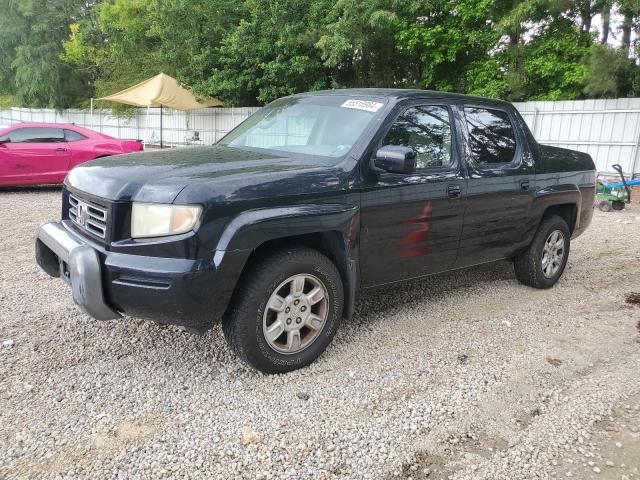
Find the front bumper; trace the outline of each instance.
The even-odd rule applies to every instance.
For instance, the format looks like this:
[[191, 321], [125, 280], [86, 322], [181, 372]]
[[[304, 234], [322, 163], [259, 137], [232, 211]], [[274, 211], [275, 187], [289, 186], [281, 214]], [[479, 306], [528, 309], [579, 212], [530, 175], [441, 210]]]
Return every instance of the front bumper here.
[[58, 222], [48, 222], [39, 226], [36, 241], [36, 258], [39, 265], [51, 276], [60, 277], [70, 284], [74, 302], [87, 314], [99, 320], [107, 320], [119, 318], [120, 314], [107, 304], [104, 295], [101, 272], [101, 264], [97, 251], [89, 245], [74, 237]]
[[36, 259], [41, 268], [52, 277], [60, 277], [70, 284], [74, 301], [87, 314], [99, 320], [117, 319], [124, 314], [170, 324], [180, 325], [204, 331], [221, 318], [227, 307], [246, 256], [239, 252], [226, 252], [224, 265], [215, 266], [211, 261], [137, 255], [110, 251], [78, 234], [68, 221], [61, 222], [49, 222], [39, 225], [36, 242]]

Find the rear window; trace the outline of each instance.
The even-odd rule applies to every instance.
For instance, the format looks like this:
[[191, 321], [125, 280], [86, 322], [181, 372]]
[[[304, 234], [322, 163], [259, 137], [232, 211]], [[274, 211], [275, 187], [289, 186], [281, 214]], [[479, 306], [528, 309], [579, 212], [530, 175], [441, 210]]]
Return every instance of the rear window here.
[[11, 132], [7, 135], [11, 143], [47, 143], [64, 142], [65, 140], [63, 129], [55, 128], [37, 127], [39, 128], [30, 127], [26, 128], [20, 128]]
[[515, 156], [517, 143], [515, 133], [508, 114], [505, 111], [471, 107], [464, 107], [465, 115], [468, 128], [470, 147], [472, 158], [477, 164], [482, 165], [507, 164], [513, 162]]
[[64, 132], [65, 140], [68, 142], [72, 142], [79, 141], [87, 139], [87, 137], [82, 134], [72, 130], [65, 129]]

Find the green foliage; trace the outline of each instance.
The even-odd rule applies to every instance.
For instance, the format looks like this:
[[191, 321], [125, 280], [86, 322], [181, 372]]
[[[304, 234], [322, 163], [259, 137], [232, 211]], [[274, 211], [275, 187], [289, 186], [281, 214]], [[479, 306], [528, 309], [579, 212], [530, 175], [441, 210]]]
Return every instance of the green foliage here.
[[328, 76], [315, 47], [319, 37], [318, 28], [322, 21], [324, 2], [320, 0], [248, 0], [244, 3], [249, 13], [228, 35], [217, 50], [219, 66], [213, 70], [208, 80], [204, 82], [199, 90], [203, 93], [216, 95], [232, 104], [241, 105], [250, 105], [267, 102], [281, 96], [307, 90], [314, 90], [329, 87]]
[[10, 95], [0, 95], [0, 110], [8, 109], [14, 106], [15, 102], [12, 96]]
[[[640, 38], [640, 0], [46, 0], [0, 0], [0, 94], [10, 94], [18, 105], [62, 108], [73, 105], [86, 105], [89, 98], [108, 95], [164, 71], [200, 94], [219, 97], [229, 105], [258, 105], [300, 91], [346, 87], [391, 87], [437, 89], [512, 100], [596, 98], [640, 94], [640, 69], [636, 64], [634, 39]], [[599, 45], [601, 38], [619, 42], [619, 46]], [[596, 20], [609, 18], [607, 30]]]
[[465, 92], [469, 90], [468, 70], [482, 69], [481, 62], [487, 58], [487, 53], [498, 43], [500, 36], [492, 21], [495, 6], [493, 0], [447, 0], [443, 1], [431, 0], [415, 0], [408, 2], [401, 22], [395, 36], [402, 51], [411, 52], [418, 72], [417, 82], [420, 87], [448, 91]]
[[627, 56], [623, 51], [617, 50], [605, 45], [596, 45], [591, 48], [585, 62], [585, 82], [584, 93], [593, 98], [601, 98], [625, 96], [629, 93], [633, 86], [634, 66]]
[[592, 41], [589, 34], [580, 33], [579, 29], [572, 22], [561, 18], [551, 23], [532, 41], [525, 47], [525, 58], [523, 63], [525, 75], [528, 81], [519, 100], [529, 99], [534, 100], [568, 100], [581, 98], [585, 76], [585, 67], [582, 63], [582, 59], [588, 54]]
[[394, 34], [400, 25], [403, 4], [389, 0], [372, 0], [368, 2], [355, 2], [348, 0], [338, 0], [334, 2], [328, 2], [326, 16], [321, 35], [315, 46], [320, 53], [331, 78], [331, 87], [388, 87], [414, 85], [417, 73], [407, 68], [410, 64], [408, 55], [398, 47]]
[[16, 102], [20, 105], [46, 107], [61, 109], [74, 105], [87, 96], [89, 90], [83, 74], [61, 59], [62, 43], [69, 35], [70, 31], [69, 25], [76, 19], [84, 16], [90, 3], [83, 0], [49, 0], [45, 2], [33, 0], [0, 0], [0, 50], [2, 54], [2, 67], [0, 67], [0, 91], [14, 94]]

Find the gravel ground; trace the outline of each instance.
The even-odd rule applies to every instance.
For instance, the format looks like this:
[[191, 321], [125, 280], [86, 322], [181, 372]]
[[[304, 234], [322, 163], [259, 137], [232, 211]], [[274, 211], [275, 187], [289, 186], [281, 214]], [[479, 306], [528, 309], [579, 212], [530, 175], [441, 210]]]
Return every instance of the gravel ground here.
[[625, 302], [627, 295], [640, 290], [640, 206], [606, 214], [597, 211], [590, 231], [574, 242], [566, 274], [554, 289], [540, 292], [518, 285], [508, 263], [469, 269], [362, 295], [354, 321], [344, 323], [329, 351], [308, 369], [281, 376], [265, 376], [251, 371], [232, 356], [218, 327], [203, 337], [190, 336], [179, 329], [131, 319], [104, 323], [91, 320], [75, 309], [66, 286], [42, 273], [33, 261], [33, 233], [38, 221], [59, 215], [59, 190], [0, 192], [0, 478], [112, 478], [382, 479], [405, 478], [425, 479], [640, 478], [640, 306]]

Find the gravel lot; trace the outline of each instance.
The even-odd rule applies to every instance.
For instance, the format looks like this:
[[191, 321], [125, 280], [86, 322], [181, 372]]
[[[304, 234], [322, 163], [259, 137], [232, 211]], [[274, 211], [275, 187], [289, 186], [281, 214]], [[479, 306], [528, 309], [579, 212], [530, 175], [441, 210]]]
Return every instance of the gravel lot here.
[[425, 479], [640, 478], [640, 306], [624, 302], [628, 294], [640, 291], [640, 204], [623, 212], [597, 213], [590, 231], [574, 242], [567, 271], [555, 289], [539, 292], [517, 284], [509, 263], [473, 268], [362, 295], [354, 321], [344, 323], [330, 349], [311, 368], [281, 376], [264, 376], [251, 371], [232, 356], [218, 327], [203, 337], [133, 319], [102, 323], [84, 316], [74, 306], [66, 286], [42, 273], [33, 260], [33, 234], [38, 221], [59, 216], [59, 190], [0, 191], [0, 478], [156, 478]]

